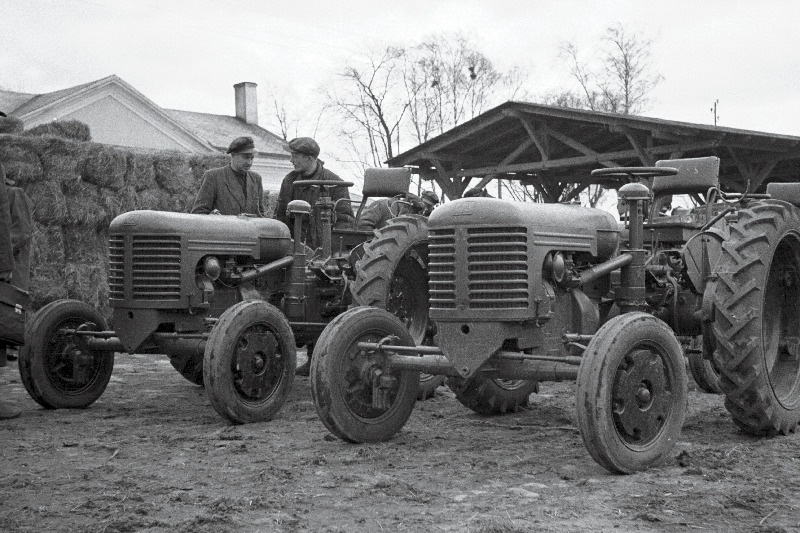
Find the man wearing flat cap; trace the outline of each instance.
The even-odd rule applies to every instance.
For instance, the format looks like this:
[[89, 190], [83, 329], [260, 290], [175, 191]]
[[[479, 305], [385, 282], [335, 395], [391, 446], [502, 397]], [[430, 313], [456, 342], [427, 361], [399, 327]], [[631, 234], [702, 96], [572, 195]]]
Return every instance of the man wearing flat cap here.
[[365, 229], [379, 229], [385, 226], [391, 219], [401, 215], [416, 214], [428, 217], [439, 200], [437, 195], [431, 191], [424, 191], [421, 196], [408, 192], [397, 196], [376, 201], [365, 208], [358, 226]]
[[[321, 149], [314, 139], [306, 136], [290, 140], [285, 149], [291, 153], [291, 161], [294, 168], [283, 180], [279, 194], [275, 214], [275, 218], [287, 224], [290, 224], [286, 211], [289, 202], [293, 200], [303, 200], [309, 203], [313, 208], [320, 194], [320, 187], [293, 187], [294, 182], [300, 180], [312, 180], [343, 181], [339, 176], [324, 167], [324, 162], [318, 158]], [[335, 222], [334, 227], [351, 225], [354, 219], [349, 193], [346, 186], [329, 188], [331, 200], [336, 203]], [[322, 244], [322, 226], [318, 220], [318, 213], [313, 209], [310, 219], [303, 223], [302, 232], [302, 238], [309, 247], [316, 248]]]
[[201, 214], [216, 214], [231, 215], [248, 214], [256, 216], [264, 216], [265, 210], [262, 180], [260, 175], [250, 170], [256, 151], [252, 137], [245, 136], [234, 139], [226, 152], [230, 155], [230, 162], [227, 166], [206, 171], [192, 209], [192, 213]]

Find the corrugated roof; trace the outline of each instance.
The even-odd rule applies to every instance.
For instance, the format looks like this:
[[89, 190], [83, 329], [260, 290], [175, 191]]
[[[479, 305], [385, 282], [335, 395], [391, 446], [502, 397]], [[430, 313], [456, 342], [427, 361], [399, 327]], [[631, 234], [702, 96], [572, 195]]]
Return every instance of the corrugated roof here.
[[164, 111], [174, 119], [182, 124], [197, 135], [224, 152], [235, 137], [247, 135], [253, 137], [258, 152], [289, 160], [290, 154], [283, 149], [285, 143], [277, 136], [262, 127], [246, 123], [237, 117], [169, 109]]

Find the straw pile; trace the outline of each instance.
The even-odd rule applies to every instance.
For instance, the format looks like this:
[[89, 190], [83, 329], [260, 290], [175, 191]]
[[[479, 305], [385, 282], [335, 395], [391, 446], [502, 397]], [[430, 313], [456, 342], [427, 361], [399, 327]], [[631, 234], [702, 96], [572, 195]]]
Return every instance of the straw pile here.
[[[30, 290], [34, 309], [61, 298], [74, 298], [88, 303], [109, 316], [107, 268], [108, 226], [112, 219], [128, 210], [146, 209], [188, 212], [191, 208], [205, 170], [225, 165], [228, 159], [223, 155], [195, 156], [173, 152], [144, 153], [127, 151], [103, 145], [54, 136], [56, 132], [66, 131], [73, 137], [83, 129], [74, 125], [66, 128], [53, 123], [22, 135], [0, 134], [0, 157], [9, 177], [17, 182], [26, 192], [32, 204], [34, 225], [31, 262], [32, 266]], [[88, 128], [77, 137], [89, 138]]]
[[91, 141], [90, 128], [85, 124], [75, 120], [69, 120], [65, 121], [55, 121], [30, 128], [24, 132], [25, 135], [34, 136], [53, 136], [85, 142]]

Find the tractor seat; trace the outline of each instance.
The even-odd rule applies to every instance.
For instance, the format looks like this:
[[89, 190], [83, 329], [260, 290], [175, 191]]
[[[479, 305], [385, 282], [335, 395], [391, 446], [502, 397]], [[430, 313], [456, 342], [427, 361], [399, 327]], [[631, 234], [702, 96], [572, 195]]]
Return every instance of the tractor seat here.
[[766, 192], [773, 198], [787, 202], [795, 206], [800, 207], [800, 183], [774, 183], [768, 183]]
[[710, 157], [679, 159], [661, 160], [656, 162], [655, 167], [672, 167], [678, 169], [678, 174], [669, 176], [657, 176], [653, 178], [652, 189], [655, 197], [673, 194], [705, 194], [710, 188], [718, 185], [719, 167], [720, 161], [719, 157], [709, 156]]

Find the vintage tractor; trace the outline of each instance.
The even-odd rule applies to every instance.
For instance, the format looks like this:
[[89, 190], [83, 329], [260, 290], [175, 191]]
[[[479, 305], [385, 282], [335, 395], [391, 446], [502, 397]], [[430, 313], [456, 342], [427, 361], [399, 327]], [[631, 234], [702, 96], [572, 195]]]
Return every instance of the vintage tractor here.
[[[458, 401], [480, 414], [502, 413], [519, 407], [539, 381], [576, 380], [577, 420], [585, 446], [596, 461], [611, 472], [628, 473], [648, 468], [669, 454], [681, 432], [687, 402], [687, 378], [681, 340], [704, 338], [700, 362], [711, 356], [727, 406], [737, 424], [754, 435], [792, 432], [800, 419], [800, 269], [800, 185], [772, 185], [765, 196], [723, 194], [717, 184], [718, 158], [658, 161], [656, 167], [599, 169], [593, 176], [619, 190], [619, 198], [628, 208], [627, 224], [622, 228], [609, 212], [575, 205], [510, 203], [488, 198], [459, 199], [436, 209], [429, 219], [429, 272], [430, 318], [436, 330], [435, 346], [419, 346], [395, 316], [378, 309], [356, 307], [334, 318], [318, 338], [312, 369], [312, 394], [319, 417], [331, 432], [349, 442], [366, 442], [386, 440], [401, 430], [413, 409], [418, 372], [446, 375]], [[654, 193], [687, 192], [703, 196], [704, 206], [672, 216], [645, 218]], [[652, 189], [640, 182], [652, 180]]]
[[[167, 354], [173, 366], [188, 380], [205, 386], [212, 405], [222, 417], [234, 423], [270, 420], [280, 409], [291, 390], [296, 363], [296, 347], [312, 344], [330, 319], [346, 310], [352, 301], [350, 286], [355, 285], [386, 302], [420, 340], [427, 327], [427, 305], [418, 310], [406, 308], [427, 299], [427, 287], [407, 278], [419, 275], [407, 266], [409, 259], [416, 265], [427, 240], [427, 227], [422, 217], [403, 217], [393, 223], [406, 231], [386, 230], [376, 236], [391, 234], [394, 254], [378, 271], [357, 276], [354, 268], [363, 242], [374, 237], [373, 231], [333, 228], [335, 208], [328, 189], [353, 183], [304, 180], [294, 186], [322, 188], [316, 205], [323, 228], [322, 246], [313, 252], [299, 239], [302, 220], [313, 209], [306, 201], [291, 201], [287, 209], [294, 219], [293, 234], [282, 221], [246, 216], [201, 215], [137, 210], [116, 217], [110, 225], [108, 274], [113, 331], [99, 312], [80, 301], [60, 300], [43, 307], [28, 322], [26, 347], [20, 352], [20, 373], [24, 386], [35, 400], [46, 408], [79, 408], [89, 406], [103, 394], [112, 372], [115, 352]], [[387, 196], [407, 191], [411, 172], [405, 169], [369, 169], [365, 176], [364, 197]], [[390, 277], [375, 284], [374, 276]], [[378, 296], [374, 291], [383, 290], [390, 294]], [[424, 291], [419, 295], [408, 292], [417, 289]]]

